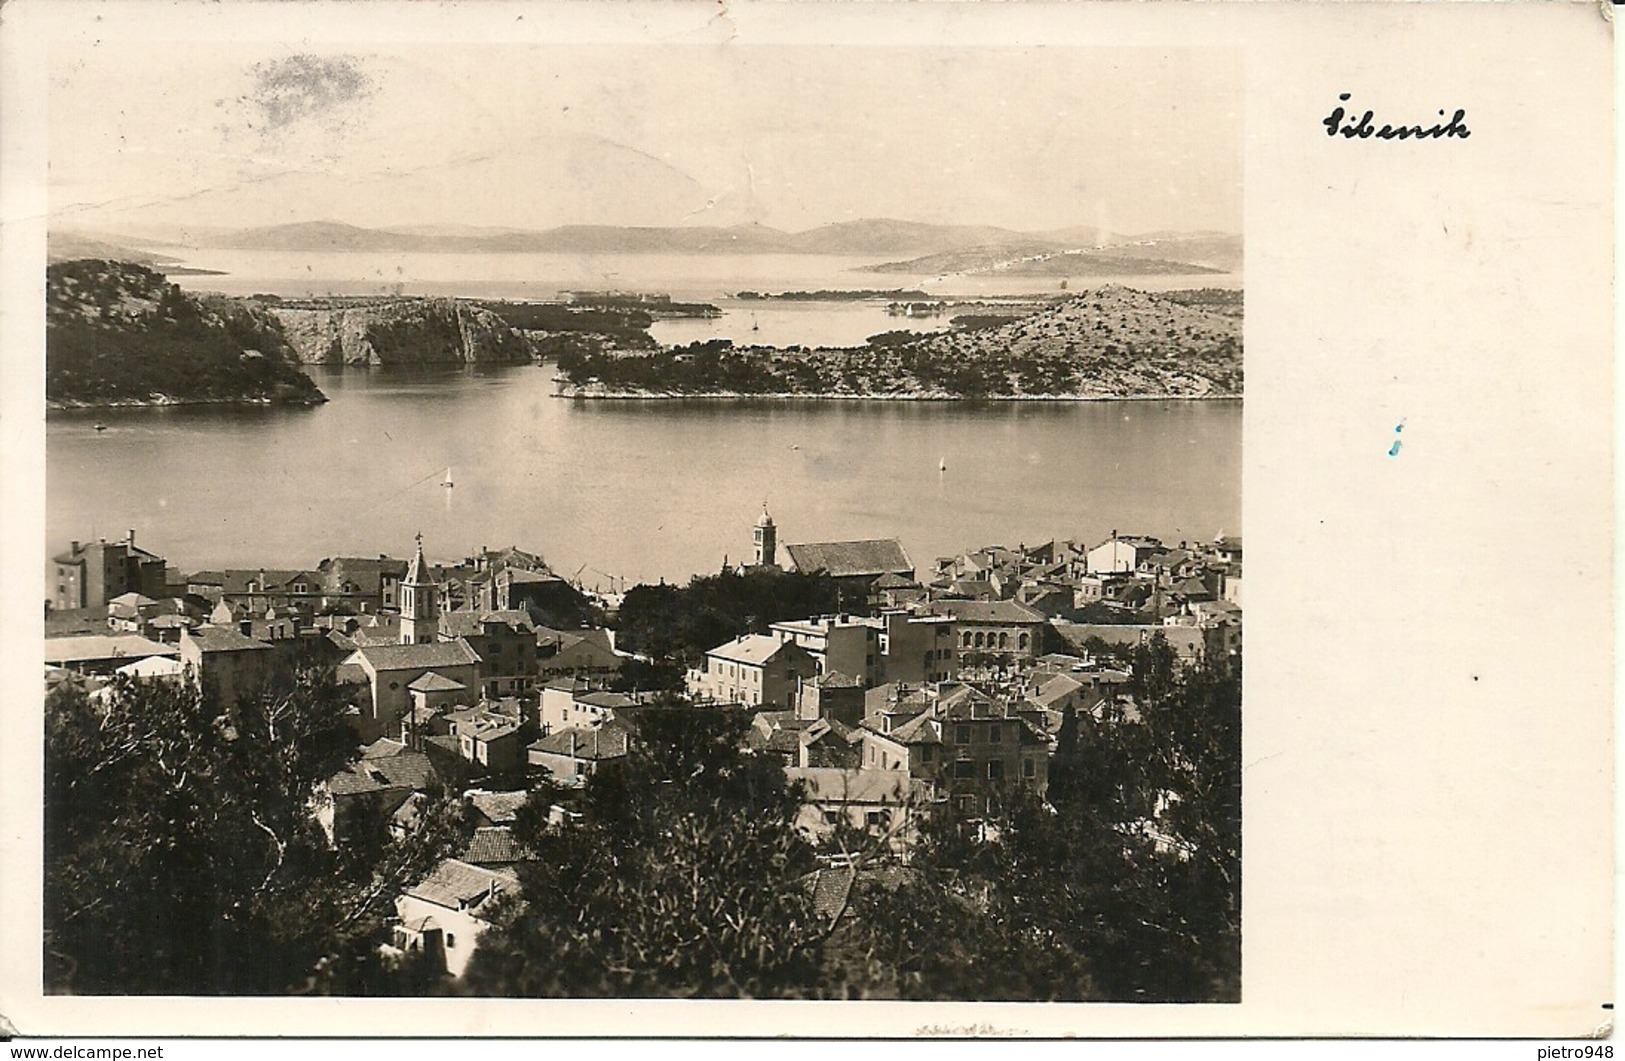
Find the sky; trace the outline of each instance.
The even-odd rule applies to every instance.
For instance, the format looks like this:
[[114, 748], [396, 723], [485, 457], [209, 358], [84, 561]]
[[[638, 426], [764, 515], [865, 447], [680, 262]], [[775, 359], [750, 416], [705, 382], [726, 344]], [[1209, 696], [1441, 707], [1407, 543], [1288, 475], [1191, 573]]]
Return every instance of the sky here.
[[1092, 226], [1129, 234], [1171, 229], [1241, 231], [1241, 61], [1225, 50], [1043, 48], [997, 49], [684, 44], [660, 46], [505, 45], [312, 51], [295, 46], [122, 44], [68, 48], [51, 54], [50, 195], [54, 226], [107, 230], [166, 224], [237, 227], [319, 219], [369, 226], [454, 225], [535, 228], [571, 223], [666, 225], [759, 223], [792, 230], [867, 216], [1026, 229]]

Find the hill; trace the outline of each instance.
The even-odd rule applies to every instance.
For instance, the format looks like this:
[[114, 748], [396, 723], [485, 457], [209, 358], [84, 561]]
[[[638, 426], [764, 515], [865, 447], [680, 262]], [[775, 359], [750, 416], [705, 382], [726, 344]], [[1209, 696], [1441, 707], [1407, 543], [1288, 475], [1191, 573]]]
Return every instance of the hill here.
[[928, 223], [885, 218], [867, 218], [826, 224], [795, 233], [759, 224], [723, 226], [629, 226], [578, 224], [533, 230], [487, 226], [422, 224], [369, 228], [333, 221], [311, 221], [233, 230], [194, 228], [170, 233], [189, 247], [289, 251], [488, 253], [657, 253], [812, 254], [850, 256], [921, 256], [984, 248], [1034, 247], [1046, 252], [1124, 242], [1123, 237], [1088, 227], [1026, 233], [996, 226]]
[[1108, 286], [1059, 302], [1003, 324], [924, 335], [900, 330], [873, 336], [864, 347], [831, 349], [736, 347], [722, 340], [648, 353], [573, 356], [559, 360], [561, 393], [573, 396], [740, 396], [751, 395], [942, 399], [971, 398], [1062, 398], [1069, 399], [1237, 397], [1243, 388], [1241, 317], [1119, 286]]
[[1189, 261], [1172, 260], [1145, 253], [1138, 245], [1131, 254], [1122, 246], [1078, 248], [1047, 242], [1026, 241], [979, 246], [865, 267], [865, 272], [938, 276], [951, 274], [1068, 277], [1202, 274], [1224, 271]]
[[227, 298], [187, 294], [144, 265], [96, 259], [51, 263], [47, 269], [46, 398], [52, 407], [134, 404], [177, 404], [231, 402], [314, 404], [327, 399], [297, 366], [296, 357], [278, 322], [262, 310]]
[[527, 338], [489, 309], [453, 299], [411, 297], [266, 301], [264, 311], [278, 321], [298, 360], [305, 363], [387, 366], [439, 364], [529, 364], [533, 348]]

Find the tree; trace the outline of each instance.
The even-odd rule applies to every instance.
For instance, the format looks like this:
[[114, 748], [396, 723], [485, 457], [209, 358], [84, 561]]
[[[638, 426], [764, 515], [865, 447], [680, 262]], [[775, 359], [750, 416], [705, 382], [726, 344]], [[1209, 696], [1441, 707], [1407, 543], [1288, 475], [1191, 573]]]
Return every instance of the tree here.
[[356, 850], [332, 850], [312, 814], [318, 785], [356, 754], [345, 719], [348, 692], [320, 670], [302, 670], [226, 707], [188, 681], [117, 681], [99, 704], [80, 690], [63, 688], [47, 703], [45, 771], [45, 964], [48, 990], [94, 993], [259, 994], [322, 990], [348, 993], [389, 989], [375, 953], [384, 918], [399, 887], [447, 852], [459, 830], [451, 800], [427, 808], [419, 837], [406, 845], [361, 844]]
[[640, 740], [626, 762], [602, 767], [591, 779], [579, 804], [580, 823], [547, 826], [539, 814], [528, 815], [515, 826], [537, 857], [521, 868], [521, 899], [508, 901], [495, 913], [465, 976], [473, 991], [483, 994], [555, 997], [796, 997], [813, 990], [824, 925], [816, 915], [806, 878], [816, 865], [810, 848], [792, 824], [801, 802], [775, 762], [739, 753], [744, 718], [715, 710], [671, 708], [647, 712], [639, 718]]

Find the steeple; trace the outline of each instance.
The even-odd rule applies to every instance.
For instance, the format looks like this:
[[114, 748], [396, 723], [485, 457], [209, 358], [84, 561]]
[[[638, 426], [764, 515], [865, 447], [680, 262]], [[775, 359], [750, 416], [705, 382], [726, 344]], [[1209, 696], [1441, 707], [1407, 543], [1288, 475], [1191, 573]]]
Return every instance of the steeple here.
[[438, 588], [433, 580], [423, 554], [421, 531], [416, 537], [416, 550], [400, 586], [400, 644], [432, 643], [437, 640], [439, 607], [437, 596]]
[[753, 533], [753, 539], [755, 547], [755, 565], [760, 566], [776, 566], [776, 527], [764, 500], [762, 513], [756, 523]]

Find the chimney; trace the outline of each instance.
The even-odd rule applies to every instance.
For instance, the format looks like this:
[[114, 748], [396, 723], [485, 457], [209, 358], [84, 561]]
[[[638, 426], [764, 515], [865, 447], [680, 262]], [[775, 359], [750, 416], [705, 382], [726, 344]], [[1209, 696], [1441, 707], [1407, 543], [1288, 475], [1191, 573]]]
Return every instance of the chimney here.
[[78, 554], [81, 550], [81, 543], [78, 539], [71, 542], [71, 554]]
[[1116, 540], [1118, 536], [1117, 529], [1113, 528], [1111, 531], [1111, 539]]
[[127, 541], [130, 546], [134, 547], [136, 540], [136, 530], [133, 528], [129, 528], [127, 534]]

